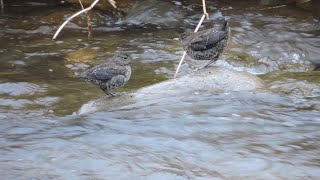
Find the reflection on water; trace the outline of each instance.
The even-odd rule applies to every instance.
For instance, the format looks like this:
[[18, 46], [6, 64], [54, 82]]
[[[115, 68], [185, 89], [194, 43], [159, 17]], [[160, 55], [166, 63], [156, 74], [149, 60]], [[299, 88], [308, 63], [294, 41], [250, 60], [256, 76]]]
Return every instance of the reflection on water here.
[[[53, 32], [50, 23], [39, 19], [58, 9], [33, 11], [26, 9], [18, 11], [8, 7], [0, 19], [0, 174], [5, 179], [68, 179], [136, 179], [320, 179], [319, 115], [320, 107], [320, 97], [318, 73], [312, 72], [311, 62], [318, 63], [319, 51], [319, 29], [309, 13], [289, 6], [278, 10], [264, 11], [254, 6], [244, 9], [245, 4], [237, 2], [224, 4], [220, 2], [208, 2], [208, 8], [216, 14], [222, 13], [232, 18], [232, 37], [230, 45], [220, 64], [232, 68], [250, 70], [255, 73], [263, 73], [277, 69], [303, 72], [297, 73], [287, 73], [275, 72], [260, 76], [272, 92], [233, 92], [218, 94], [201, 93], [188, 96], [163, 99], [147, 106], [117, 108], [113, 110], [79, 116], [71, 114], [89, 101], [102, 97], [103, 93], [95, 87], [75, 77], [75, 73], [104, 60], [121, 47], [133, 56], [134, 60], [132, 78], [121, 91], [128, 92], [166, 79], [174, 72], [174, 67], [182, 53], [182, 48], [175, 39], [186, 27], [192, 29], [197, 22], [201, 8], [197, 3], [172, 3], [172, 9], [179, 9], [186, 19], [169, 27], [154, 24], [149, 26], [143, 22], [143, 12], [138, 12], [139, 21], [135, 26], [117, 23], [116, 27], [97, 26], [94, 33], [94, 40], [87, 42], [84, 28], [74, 24], [62, 34], [56, 42], [50, 40]], [[270, 67], [256, 63], [260, 58], [267, 58], [276, 64], [268, 63]], [[82, 58], [81, 52], [94, 59]], [[13, 16], [14, 12], [22, 13], [20, 17]], [[185, 64], [185, 72], [191, 70]], [[71, 56], [75, 52], [81, 56]], [[231, 60], [238, 59], [238, 64]]]

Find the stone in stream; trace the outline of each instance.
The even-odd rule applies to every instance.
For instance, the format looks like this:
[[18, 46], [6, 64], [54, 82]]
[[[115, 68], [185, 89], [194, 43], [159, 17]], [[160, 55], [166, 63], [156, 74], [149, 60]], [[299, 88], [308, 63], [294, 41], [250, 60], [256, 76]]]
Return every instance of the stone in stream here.
[[210, 60], [210, 62], [204, 67], [208, 67], [212, 63], [216, 61], [223, 52], [227, 44], [230, 33], [230, 29], [228, 24], [228, 20], [222, 17], [218, 17], [214, 22], [214, 26], [209, 29], [196, 32], [182, 34], [179, 39], [184, 49], [190, 57], [196, 60]]
[[102, 90], [109, 96], [115, 96], [114, 94], [109, 91], [115, 87], [124, 86], [130, 78], [131, 74], [131, 57], [126, 53], [121, 52], [116, 54], [112, 58], [101, 64], [93, 67], [91, 68], [79, 75], [80, 78], [83, 78], [93, 83], [94, 84], [99, 86], [101, 90]]
[[246, 72], [242, 72], [218, 67], [210, 67], [203, 69], [181, 77], [176, 79], [171, 79], [142, 88], [134, 92], [111, 98], [105, 97], [101, 99], [91, 101], [83, 105], [78, 112], [80, 114], [88, 113], [98, 111], [103, 111], [118, 108], [147, 106], [156, 103], [168, 103], [172, 99], [176, 98], [181, 99], [203, 93], [211, 93], [213, 94], [237, 91], [257, 91], [264, 90], [264, 84], [262, 80], [256, 76]]

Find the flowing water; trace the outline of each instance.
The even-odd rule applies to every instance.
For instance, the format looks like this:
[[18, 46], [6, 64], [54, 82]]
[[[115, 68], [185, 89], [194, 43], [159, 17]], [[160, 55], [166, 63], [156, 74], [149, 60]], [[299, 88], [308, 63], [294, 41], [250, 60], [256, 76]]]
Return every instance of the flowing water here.
[[[78, 10], [67, 6], [33, 2], [8, 4], [0, 16], [0, 167], [1, 179], [320, 179], [320, 89], [319, 72], [312, 71], [320, 61], [320, 26], [310, 13], [292, 6], [288, 6], [275, 9], [266, 9], [254, 3], [231, 1], [208, 1], [208, 10], [212, 17], [222, 14], [231, 18], [232, 37], [226, 52], [217, 64], [239, 70], [246, 70], [259, 75], [266, 83], [268, 90], [261, 92], [229, 92], [217, 94], [197, 93], [189, 97], [173, 97], [160, 100], [156, 103], [137, 107], [119, 108], [81, 115], [76, 114], [80, 107], [89, 101], [103, 97], [103, 91], [77, 78], [75, 74], [112, 56], [113, 51], [121, 49], [131, 54], [134, 59], [132, 77], [126, 86], [118, 91], [129, 92], [171, 78], [180, 57], [183, 51], [176, 38], [187, 29], [193, 29], [201, 16], [201, 7], [198, 1], [183, 2], [177, 1], [151, 1], [154, 6], [140, 4], [131, 8], [130, 17], [117, 17], [105, 15], [94, 15], [94, 39], [88, 42], [86, 36], [85, 20], [80, 18], [69, 24], [55, 42], [50, 40], [55, 31], [66, 15]], [[190, 71], [190, 67], [184, 65], [182, 74]], [[260, 64], [261, 59], [268, 62]], [[205, 21], [205, 26], [209, 26], [209, 22]], [[149, 17], [149, 13], [156, 13]]]

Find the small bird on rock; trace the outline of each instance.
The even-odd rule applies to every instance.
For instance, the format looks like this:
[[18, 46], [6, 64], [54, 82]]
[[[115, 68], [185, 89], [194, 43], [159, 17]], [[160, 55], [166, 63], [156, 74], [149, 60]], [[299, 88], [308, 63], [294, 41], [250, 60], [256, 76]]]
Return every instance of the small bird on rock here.
[[196, 32], [186, 33], [182, 34], [179, 39], [184, 49], [190, 57], [196, 60], [211, 60], [205, 67], [207, 67], [214, 62], [219, 58], [220, 54], [222, 54], [224, 49], [227, 45], [228, 40], [230, 33], [229, 25], [228, 24], [229, 20], [222, 17], [218, 17], [214, 22], [213, 28]]
[[115, 96], [114, 92], [113, 94], [110, 90], [116, 87], [124, 86], [130, 78], [131, 74], [131, 66], [130, 66], [132, 58], [126, 53], [121, 52], [114, 55], [114, 56], [103, 63], [93, 67], [80, 74], [79, 77], [91, 82], [94, 84], [99, 86], [101, 90], [102, 90], [109, 96]]

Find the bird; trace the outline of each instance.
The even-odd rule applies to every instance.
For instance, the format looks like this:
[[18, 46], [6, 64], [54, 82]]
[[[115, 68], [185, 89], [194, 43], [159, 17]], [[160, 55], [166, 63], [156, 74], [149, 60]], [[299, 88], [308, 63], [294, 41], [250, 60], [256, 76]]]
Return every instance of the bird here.
[[195, 32], [187, 32], [182, 34], [179, 38], [180, 43], [182, 44], [183, 48], [189, 56], [196, 60], [210, 60], [209, 63], [204, 66], [204, 68], [208, 66], [217, 60], [224, 50], [227, 45], [230, 34], [229, 21], [230, 20], [223, 17], [219, 17], [214, 20], [214, 24], [212, 28]]
[[111, 92], [110, 90], [115, 88], [118, 87], [123, 86], [127, 83], [131, 76], [131, 66], [132, 59], [130, 55], [126, 53], [122, 52], [120, 52], [115, 54], [112, 58], [108, 59], [103, 63], [95, 66], [87, 70], [79, 75], [79, 77], [84, 79], [100, 87], [101, 90], [103, 91], [110, 97], [116, 96], [116, 94]]

